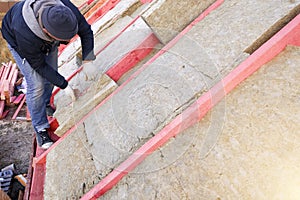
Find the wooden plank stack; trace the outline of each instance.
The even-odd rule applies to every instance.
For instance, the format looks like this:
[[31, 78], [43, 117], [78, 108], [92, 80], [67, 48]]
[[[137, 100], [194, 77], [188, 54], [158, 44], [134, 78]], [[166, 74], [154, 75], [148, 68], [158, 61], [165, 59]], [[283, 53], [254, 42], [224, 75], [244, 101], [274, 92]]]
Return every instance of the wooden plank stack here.
[[18, 70], [16, 64], [11, 61], [8, 63], [2, 63], [2, 65], [0, 68], [0, 119], [4, 118], [8, 111], [4, 111], [5, 104], [6, 105], [10, 105], [13, 99], [13, 96], [15, 84], [17, 80], [18, 74]]

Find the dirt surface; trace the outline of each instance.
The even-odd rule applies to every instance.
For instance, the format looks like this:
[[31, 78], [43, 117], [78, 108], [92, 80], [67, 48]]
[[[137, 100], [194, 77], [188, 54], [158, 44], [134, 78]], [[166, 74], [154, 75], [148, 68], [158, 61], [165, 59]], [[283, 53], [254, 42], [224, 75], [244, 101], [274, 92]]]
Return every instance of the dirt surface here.
[[[0, 120], [0, 156], [0, 169], [7, 166], [11, 164], [15, 164], [15, 174], [27, 174], [29, 165], [33, 136], [34, 132], [31, 123], [32, 122], [10, 120], [15, 111], [17, 107], [7, 107], [4, 109], [9, 109], [10, 111], [8, 116], [4, 119]], [[4, 62], [13, 61], [13, 59], [9, 51], [6, 46], [6, 43], [1, 34], [0, 35], [0, 63]], [[25, 116], [25, 107], [24, 105], [18, 116]], [[12, 199], [17, 199], [17, 193], [13, 191], [10, 195]], [[1, 20], [4, 14], [0, 12], [0, 18]], [[2, 20], [0, 24], [1, 25]], [[14, 186], [15, 189], [15, 183]]]
[[[1, 169], [11, 164], [15, 164], [15, 175], [23, 174], [27, 174], [29, 168], [31, 151], [32, 147], [33, 137], [34, 131], [31, 122], [24, 121], [20, 121], [12, 120], [11, 118], [17, 108], [15, 107], [11, 108], [5, 108], [10, 110], [9, 115], [4, 119], [0, 120], [0, 139], [1, 143], [0, 148], [1, 146], [0, 159], [0, 169]], [[18, 194], [20, 189], [24, 190], [24, 187], [19, 187], [21, 186], [14, 178], [11, 183], [11, 188], [8, 194], [13, 200], [18, 198]], [[22, 109], [17, 116], [25, 116], [26, 111], [26, 107], [24, 105]]]
[[0, 167], [1, 169], [6, 166], [10, 164], [14, 163], [16, 167], [16, 172], [19, 174], [27, 173], [28, 170], [30, 154], [33, 135], [33, 130], [30, 122], [15, 121], [9, 120], [0, 120], [0, 131], [1, 129], [0, 138], [1, 143], [0, 162]]

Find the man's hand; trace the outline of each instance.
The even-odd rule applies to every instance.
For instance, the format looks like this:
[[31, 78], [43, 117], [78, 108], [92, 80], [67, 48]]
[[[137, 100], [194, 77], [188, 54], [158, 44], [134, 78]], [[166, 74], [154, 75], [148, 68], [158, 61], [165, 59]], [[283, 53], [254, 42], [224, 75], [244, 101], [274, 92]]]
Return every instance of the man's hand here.
[[69, 84], [64, 90], [66, 95], [70, 96], [73, 102], [76, 101], [76, 97], [74, 91]]
[[94, 81], [99, 73], [99, 71], [98, 67], [95, 63], [94, 61], [83, 61], [83, 67], [82, 71], [85, 76], [85, 80], [88, 81]]

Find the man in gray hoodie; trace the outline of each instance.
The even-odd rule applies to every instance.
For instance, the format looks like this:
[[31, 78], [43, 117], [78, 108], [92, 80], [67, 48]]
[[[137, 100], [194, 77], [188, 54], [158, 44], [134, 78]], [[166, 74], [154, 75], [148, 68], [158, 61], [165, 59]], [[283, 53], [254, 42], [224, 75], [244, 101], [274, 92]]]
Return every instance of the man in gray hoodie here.
[[26, 101], [31, 117], [33, 126], [36, 132], [37, 143], [42, 149], [47, 149], [54, 143], [50, 138], [47, 130], [49, 126], [46, 109], [49, 105], [54, 85], [68, 91], [72, 91], [64, 77], [58, 73], [58, 47], [60, 43], [66, 43], [77, 34], [80, 36], [82, 48], [82, 57], [85, 62], [90, 61], [95, 59], [94, 50], [94, 39], [91, 27], [87, 22], [76, 6], [68, 0], [27, 0], [16, 3], [6, 14], [2, 23], [2, 34], [7, 43], [10, 50], [18, 66], [25, 78], [27, 83], [27, 88]]

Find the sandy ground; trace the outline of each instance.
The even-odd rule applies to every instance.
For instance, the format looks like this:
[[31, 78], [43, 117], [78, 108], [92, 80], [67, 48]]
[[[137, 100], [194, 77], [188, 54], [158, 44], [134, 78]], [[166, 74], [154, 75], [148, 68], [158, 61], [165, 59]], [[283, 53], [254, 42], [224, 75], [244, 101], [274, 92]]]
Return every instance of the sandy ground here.
[[33, 131], [30, 122], [26, 122], [7, 120], [0, 120], [0, 131], [1, 129], [0, 138], [1, 143], [0, 164], [0, 169], [10, 164], [14, 163], [16, 166], [16, 172], [19, 174], [27, 173], [28, 168], [32, 141], [33, 136]]
[[[10, 108], [7, 107], [10, 111], [9, 115], [4, 119], [0, 120], [0, 169], [6, 166], [11, 164], [15, 164], [16, 171], [14, 172], [17, 174], [27, 174], [29, 166], [30, 157], [32, 145], [33, 135], [33, 129], [30, 122], [16, 121], [10, 120], [16, 109], [16, 107]], [[3, 39], [0, 33], [0, 63], [9, 61], [13, 60], [11, 55], [6, 46], [6, 42]], [[24, 106], [18, 116], [25, 116], [25, 106]], [[15, 199], [17, 194], [11, 194], [12, 199]], [[2, 20], [3, 13], [0, 13], [1, 18]], [[1, 20], [0, 23], [1, 26]]]
[[[15, 164], [15, 175], [22, 174], [27, 174], [29, 169], [30, 157], [32, 146], [33, 136], [34, 132], [32, 127], [31, 122], [11, 120], [11, 116], [12, 116], [16, 108], [6, 108], [10, 110], [9, 115], [4, 119], [0, 121], [0, 143], [1, 141], [0, 150], [1, 148], [0, 155], [0, 169], [11, 164]], [[16, 189], [17, 185], [15, 182], [12, 182], [12, 191], [10, 194], [12, 199], [17, 199], [18, 189]], [[24, 105], [21, 111], [18, 116], [25, 116], [25, 107]]]

